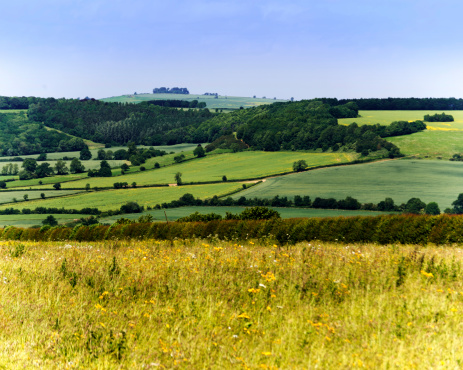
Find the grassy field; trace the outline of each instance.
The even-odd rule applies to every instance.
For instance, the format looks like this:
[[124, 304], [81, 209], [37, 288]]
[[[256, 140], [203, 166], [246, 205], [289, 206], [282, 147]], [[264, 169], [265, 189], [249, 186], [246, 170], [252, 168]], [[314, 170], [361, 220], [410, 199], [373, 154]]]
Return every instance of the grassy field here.
[[45, 207], [54, 207], [70, 209], [74, 208], [79, 209], [88, 207], [101, 209], [101, 211], [116, 210], [122, 205], [130, 201], [135, 201], [146, 207], [176, 200], [186, 193], [191, 193], [197, 198], [205, 199], [210, 198], [214, 195], [220, 196], [241, 188], [241, 184], [233, 183], [219, 183], [219, 184], [172, 187], [146, 188], [136, 189], [130, 188], [126, 189], [88, 192], [58, 198], [38, 200], [0, 206], [0, 209], [13, 207], [19, 209], [26, 208]]
[[198, 102], [205, 102], [208, 109], [222, 108], [231, 110], [238, 109], [241, 107], [247, 108], [267, 104], [271, 104], [275, 102], [286, 102], [287, 100], [278, 99], [274, 100], [272, 96], [266, 99], [260, 98], [224, 96], [220, 95], [217, 100], [212, 96], [208, 96], [197, 94], [191, 94], [187, 95], [181, 94], [138, 94], [136, 95], [125, 95], [100, 99], [101, 100], [107, 102], [139, 103], [144, 101], [155, 100], [185, 100], [187, 101], [198, 100]]
[[[437, 113], [439, 114], [443, 111], [422, 110], [412, 111], [403, 110], [391, 111], [358, 111], [361, 117], [355, 118], [338, 119], [339, 124], [349, 124], [355, 122], [360, 125], [371, 124], [376, 124], [387, 125], [395, 121], [405, 121], [424, 120], [424, 115], [428, 114], [433, 115]], [[445, 113], [453, 116], [455, 120], [454, 122], [430, 122], [426, 123], [429, 129], [446, 131], [450, 130], [459, 131], [463, 130], [463, 111], [455, 111], [445, 111]]]
[[277, 249], [269, 242], [252, 241], [233, 243], [203, 241], [137, 242], [114, 241], [105, 243], [45, 242], [3, 242], [0, 246], [0, 324], [0, 367], [58, 369], [70, 368], [123, 369], [179, 368], [184, 369], [303, 369], [398, 368], [455, 369], [461, 367], [463, 341], [460, 328], [463, 308], [462, 248], [428, 247], [420, 250], [413, 246], [341, 245], [316, 242], [299, 244], [291, 248]]
[[[0, 215], [0, 227], [10, 226], [21, 227], [26, 228], [39, 225], [42, 226], [42, 221], [50, 214], [22, 214], [18, 215]], [[55, 217], [59, 224], [63, 224], [74, 220], [83, 217], [89, 217], [85, 215], [58, 214], [51, 214]]]
[[241, 179], [248, 179], [278, 174], [292, 171], [293, 162], [304, 158], [310, 167], [326, 165], [337, 163], [345, 163], [351, 161], [356, 157], [356, 153], [313, 153], [291, 152], [242, 152], [240, 153], [229, 153], [208, 156], [172, 166], [132, 174], [129, 172], [120, 177], [102, 178], [88, 178], [68, 183], [63, 183], [61, 187], [85, 187], [85, 183], [89, 183], [91, 187], [112, 187], [115, 182], [135, 182], [139, 185], [166, 184], [175, 182], [174, 177], [177, 172], [182, 172], [182, 182], [221, 181], [224, 174], [228, 180]]
[[394, 160], [371, 163], [329, 168], [311, 171], [270, 179], [233, 197], [236, 198], [241, 196], [270, 198], [276, 195], [292, 197], [296, 195], [309, 195], [314, 199], [315, 197], [343, 199], [347, 196], [351, 196], [363, 203], [372, 202], [377, 203], [387, 197], [391, 198], [398, 204], [408, 201], [411, 197], [418, 197], [426, 203], [434, 201], [438, 203], [442, 211], [452, 203], [463, 190], [463, 163], [446, 161], [406, 160]]
[[[410, 156], [433, 159], [443, 158], [448, 160], [454, 153], [463, 153], [463, 111], [448, 111], [445, 113], [453, 115], [455, 122], [431, 122], [427, 123], [427, 130], [411, 135], [407, 135], [387, 138], [387, 140], [398, 146], [403, 154]], [[361, 118], [338, 119], [339, 124], [349, 124], [356, 121], [359, 125], [380, 123], [378, 124], [387, 125], [394, 121], [404, 120], [409, 121], [420, 119], [421, 121], [425, 114], [443, 113], [440, 111], [360, 111]]]
[[[197, 211], [202, 214], [215, 213], [224, 217], [227, 211], [236, 214], [241, 213], [246, 207], [235, 206], [223, 207], [203, 206], [205, 207], [183, 207], [159, 210], [144, 211], [143, 215], [151, 214], [155, 221], [166, 221], [165, 214], [169, 221], [174, 221], [181, 217], [185, 217], [194, 213]], [[323, 217], [333, 217], [342, 216], [346, 217], [353, 216], [374, 216], [384, 214], [383, 212], [359, 211], [335, 210], [328, 210], [305, 208], [291, 208], [269, 207], [279, 212], [282, 218]], [[122, 216], [118, 215], [101, 219], [100, 222], [105, 223], [112, 223], [118, 220]], [[123, 216], [125, 218], [136, 219], [141, 215], [137, 214], [128, 214]]]
[[408, 156], [415, 156], [421, 158], [439, 159], [440, 158], [447, 160], [457, 153], [463, 153], [463, 131], [445, 131], [427, 130], [425, 131], [416, 133], [412, 135], [407, 135], [387, 138], [387, 140], [393, 143], [399, 147], [402, 153]]
[[0, 113], [7, 114], [17, 114], [22, 112], [26, 113], [27, 111], [27, 109], [0, 109]]

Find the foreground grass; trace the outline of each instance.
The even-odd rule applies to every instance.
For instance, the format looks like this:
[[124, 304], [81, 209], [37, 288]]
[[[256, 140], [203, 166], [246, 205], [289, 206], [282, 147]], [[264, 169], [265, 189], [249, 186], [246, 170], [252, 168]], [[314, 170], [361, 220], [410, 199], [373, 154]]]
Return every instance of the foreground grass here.
[[461, 314], [463, 306], [461, 273], [462, 249], [454, 247], [417, 249], [413, 246], [342, 245], [322, 243], [304, 243], [288, 248], [278, 249], [269, 241], [234, 243], [177, 240], [171, 243], [155, 241], [135, 242], [117, 241], [89, 244], [41, 243], [4, 243], [0, 245], [0, 342], [0, 366], [7, 368], [146, 368], [354, 368], [457, 368], [462, 362]]

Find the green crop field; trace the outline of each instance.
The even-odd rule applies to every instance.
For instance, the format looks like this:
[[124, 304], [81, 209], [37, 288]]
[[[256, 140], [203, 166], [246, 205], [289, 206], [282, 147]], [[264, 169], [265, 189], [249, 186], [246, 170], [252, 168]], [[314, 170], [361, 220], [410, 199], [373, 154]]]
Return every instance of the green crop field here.
[[122, 176], [107, 178], [88, 178], [68, 183], [63, 183], [61, 188], [84, 188], [87, 182], [92, 187], [112, 187], [115, 182], [126, 182], [130, 184], [135, 181], [139, 185], [163, 184], [174, 183], [174, 177], [177, 172], [182, 172], [182, 182], [221, 181], [224, 174], [229, 180], [240, 179], [248, 179], [273, 175], [292, 171], [293, 162], [302, 159], [306, 160], [310, 167], [349, 162], [356, 158], [356, 153], [317, 153], [295, 152], [243, 152], [239, 153], [229, 153], [208, 156], [172, 166], [132, 174], [129, 172]]
[[434, 201], [438, 203], [442, 211], [456, 199], [459, 193], [463, 193], [463, 163], [446, 161], [408, 160], [392, 160], [379, 162], [322, 169], [270, 179], [234, 196], [235, 199], [241, 196], [270, 198], [278, 195], [292, 197], [296, 195], [309, 195], [312, 199], [316, 197], [342, 199], [350, 195], [363, 203], [372, 202], [377, 203], [387, 197], [391, 198], [398, 204], [408, 201], [411, 197], [417, 197], [427, 203]]
[[[53, 207], [71, 209], [79, 209], [88, 207], [97, 208], [103, 211], [120, 209], [120, 206], [130, 201], [135, 201], [146, 207], [176, 200], [186, 193], [191, 193], [194, 197], [203, 199], [212, 197], [214, 195], [221, 196], [241, 188], [241, 184], [231, 183], [219, 183], [219, 184], [172, 187], [146, 188], [139, 189], [135, 188], [91, 192], [68, 196], [50, 199], [28, 201], [23, 203], [19, 206], [12, 206], [19, 209], [25, 208], [46, 207]], [[11, 204], [0, 206], [0, 209], [11, 208]]]
[[[200, 207], [183, 207], [159, 210], [144, 211], [143, 215], [151, 214], [155, 221], [165, 221], [166, 214], [168, 221], [174, 221], [181, 217], [188, 216], [197, 211], [202, 214], [215, 213], [224, 217], [227, 211], [236, 214], [242, 212], [246, 207], [235, 206], [225, 207], [202, 206]], [[386, 214], [382, 212], [362, 211], [332, 210], [328, 210], [305, 208], [291, 208], [269, 207], [279, 212], [282, 218], [322, 217], [333, 217], [342, 216], [346, 217], [353, 216], [378, 216], [376, 215]], [[137, 214], [127, 214], [122, 216], [112, 216], [101, 219], [100, 222], [105, 223], [112, 223], [122, 217], [132, 219], [136, 219], [141, 215]]]
[[[36, 225], [42, 226], [42, 222], [49, 214], [20, 214], [16, 215], [0, 215], [0, 227], [10, 226], [21, 227], [30, 227]], [[66, 223], [82, 217], [86, 217], [85, 215], [65, 214], [53, 214], [59, 224]]]
[[275, 102], [286, 102], [287, 100], [268, 98], [264, 99], [262, 98], [243, 97], [225, 96], [219, 95], [217, 100], [213, 96], [209, 96], [198, 94], [191, 94], [187, 95], [183, 94], [139, 94], [135, 95], [125, 95], [100, 99], [101, 100], [107, 102], [138, 103], [151, 100], [183, 100], [187, 101], [198, 100], [198, 102], [205, 102], [208, 109], [222, 108], [231, 110], [238, 109], [241, 107], [247, 108], [265, 104], [271, 104]]
[[[15, 199], [20, 202], [22, 208], [30, 208], [25, 205], [31, 204], [30, 200], [37, 199], [41, 199], [41, 193], [43, 192], [38, 191], [32, 191], [23, 190], [19, 191], [0, 191], [0, 203], [8, 203], [15, 202]], [[80, 192], [79, 190], [44, 190], [43, 193], [44, 193], [46, 198], [53, 197], [58, 197], [73, 194]], [[29, 201], [24, 201], [24, 195], [28, 196]], [[9, 205], [16, 207], [14, 203]]]

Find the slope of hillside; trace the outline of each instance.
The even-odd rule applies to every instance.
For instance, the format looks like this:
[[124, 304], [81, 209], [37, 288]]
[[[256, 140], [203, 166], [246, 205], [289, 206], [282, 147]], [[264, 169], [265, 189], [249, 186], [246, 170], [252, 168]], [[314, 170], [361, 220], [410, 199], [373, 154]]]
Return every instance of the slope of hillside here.
[[178, 100], [191, 101], [195, 100], [206, 103], [207, 108], [213, 110], [218, 109], [222, 109], [225, 111], [240, 109], [240, 107], [247, 108], [262, 105], [266, 105], [278, 102], [284, 102], [288, 100], [262, 98], [242, 97], [219, 95], [216, 97], [212, 95], [190, 94], [134, 94], [132, 95], [126, 95], [104, 98], [99, 100], [106, 102], [131, 103], [138, 103], [151, 100]]

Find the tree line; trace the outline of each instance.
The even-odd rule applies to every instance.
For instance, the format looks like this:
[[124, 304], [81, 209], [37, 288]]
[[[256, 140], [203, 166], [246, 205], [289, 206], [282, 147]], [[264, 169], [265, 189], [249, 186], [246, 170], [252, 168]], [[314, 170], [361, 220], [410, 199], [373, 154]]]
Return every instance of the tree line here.
[[[285, 196], [283, 197], [277, 195], [272, 198], [246, 198], [244, 195], [234, 200], [232, 197], [222, 198], [215, 196], [204, 200], [194, 197], [191, 193], [186, 193], [177, 200], [156, 205], [153, 209], [160, 209], [175, 208], [187, 206], [224, 206], [222, 207], [236, 206], [255, 207], [253, 206], [268, 207], [291, 207], [304, 208], [327, 209], [354, 210], [380, 211], [389, 212], [397, 212], [417, 214], [429, 214], [436, 215], [441, 213], [437, 203], [431, 202], [427, 204], [423, 202], [418, 198], [412, 198], [405, 203], [400, 204], [395, 204], [392, 198], [386, 198], [378, 203], [361, 203], [356, 199], [349, 196], [344, 199], [338, 200], [331, 198], [325, 198], [317, 197], [313, 200], [308, 196], [297, 195], [292, 199]], [[445, 209], [445, 213], [453, 214], [463, 212], [463, 193], [454, 204], [454, 208]]]
[[390, 97], [388, 98], [371, 98], [349, 99], [325, 98], [320, 98], [319, 100], [332, 106], [344, 105], [348, 103], [355, 103], [360, 110], [441, 110], [463, 110], [463, 99], [451, 97], [449, 98], [394, 98]]

